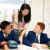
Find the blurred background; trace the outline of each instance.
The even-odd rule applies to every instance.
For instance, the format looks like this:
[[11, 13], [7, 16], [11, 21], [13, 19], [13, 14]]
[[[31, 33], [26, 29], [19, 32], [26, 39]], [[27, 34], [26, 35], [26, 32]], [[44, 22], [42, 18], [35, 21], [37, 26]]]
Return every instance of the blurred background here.
[[26, 33], [28, 33], [28, 31], [33, 30], [37, 22], [44, 22], [46, 26], [44, 32], [45, 33], [49, 34], [48, 35], [49, 38], [50, 36], [50, 0], [0, 0], [0, 23], [3, 21], [8, 21], [12, 24], [10, 25], [14, 25], [12, 23], [12, 15], [15, 10], [18, 10], [19, 11], [22, 4], [25, 3], [29, 4], [31, 8], [31, 20], [29, 24], [29, 26]]

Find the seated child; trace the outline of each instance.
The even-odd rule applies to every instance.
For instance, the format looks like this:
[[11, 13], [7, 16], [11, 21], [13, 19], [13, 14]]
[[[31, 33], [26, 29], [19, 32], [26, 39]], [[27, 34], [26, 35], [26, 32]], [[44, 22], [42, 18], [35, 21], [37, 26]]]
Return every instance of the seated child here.
[[15, 34], [14, 31], [15, 30], [11, 30], [11, 26], [9, 22], [7, 21], [3, 21], [0, 26], [1, 27], [0, 36], [0, 46], [6, 45], [7, 43], [7, 41], [11, 40], [15, 40], [18, 44], [19, 43], [18, 39]]
[[35, 27], [34, 30], [35, 31], [29, 31], [28, 35], [24, 38], [23, 43], [23, 44], [34, 47], [37, 47], [37, 44], [34, 43], [42, 44], [41, 45], [42, 48], [47, 48], [48, 42], [49, 40], [50, 42], [50, 38], [47, 37], [47, 34], [42, 33], [45, 28], [45, 24], [41, 22], [38, 22]]

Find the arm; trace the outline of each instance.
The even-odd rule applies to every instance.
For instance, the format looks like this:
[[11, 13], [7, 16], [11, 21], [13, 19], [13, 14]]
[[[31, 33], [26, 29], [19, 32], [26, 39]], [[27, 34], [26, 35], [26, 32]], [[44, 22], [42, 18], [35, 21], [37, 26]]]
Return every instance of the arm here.
[[1, 45], [1, 40], [0, 42], [0, 47]]
[[[18, 11], [17, 10], [13, 12], [13, 14], [12, 14], [12, 22], [14, 27], [14, 22], [17, 22], [17, 21], [15, 21], [15, 20], [18, 20]], [[14, 20], [14, 19], [16, 19]]]
[[30, 37], [31, 32], [29, 32], [27, 36], [23, 39], [23, 44], [27, 45], [28, 46], [32, 46], [30, 45], [34, 42], [31, 42]]
[[0, 36], [0, 46], [2, 46], [6, 44], [7, 44], [7, 42], [2, 40], [5, 39], [1, 36], [3, 36], [1, 32], [0, 33], [1, 33]]
[[47, 34], [44, 34], [44, 40], [43, 44], [41, 44], [42, 49], [43, 48], [47, 48], [49, 44], [48, 43], [50, 40], [47, 36]]
[[19, 38], [20, 43], [21, 45], [23, 41], [23, 37], [26, 33], [29, 23], [26, 23], [24, 26], [24, 30], [22, 32], [20, 37]]
[[25, 28], [22, 32], [20, 37], [19, 38], [20, 43], [21, 45], [23, 41], [23, 37], [26, 32], [26, 30]]
[[47, 33], [46, 35], [46, 40], [47, 38], [46, 43], [46, 45], [49, 46], [49, 43], [48, 43], [50, 40], [50, 38], [47, 37]]
[[13, 39], [19, 44], [20, 43], [18, 39], [15, 34], [14, 30], [12, 31], [13, 33]]
[[46, 48], [49, 47], [45, 44], [41, 44], [41, 48]]
[[0, 45], [1, 47], [1, 42], [2, 40], [1, 41], [2, 37], [1, 39], [2, 34], [1, 36], [1, 30], [0, 33]]
[[[45, 44], [49, 45], [48, 44], [48, 43], [50, 40], [50, 38], [47, 37], [47, 34], [45, 34]], [[47, 40], [46, 41], [46, 39], [47, 39]]]
[[1, 38], [0, 41], [0, 46], [6, 45], [8, 43], [5, 41], [1, 41]]
[[1, 42], [1, 46], [8, 44], [6, 43], [8, 42], [5, 41]]
[[22, 38], [24, 35], [24, 33], [25, 35], [29, 24], [30, 23], [26, 23], [24, 26], [24, 29], [21, 34]]
[[22, 38], [25, 34], [27, 29], [24, 29], [21, 34]]

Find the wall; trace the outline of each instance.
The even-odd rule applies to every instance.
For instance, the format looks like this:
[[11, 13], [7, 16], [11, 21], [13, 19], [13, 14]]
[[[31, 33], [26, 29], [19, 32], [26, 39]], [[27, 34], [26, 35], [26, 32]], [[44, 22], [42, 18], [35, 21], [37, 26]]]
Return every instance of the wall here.
[[[31, 8], [32, 14], [31, 12], [32, 16], [31, 21], [29, 24], [29, 26], [27, 32], [28, 34], [28, 31], [33, 30], [37, 22], [44, 22], [44, 0], [31, 0]], [[50, 37], [50, 34], [47, 33], [50, 33], [50, 31], [45, 31], [44, 29], [44, 32], [48, 34], [48, 37]], [[50, 1], [48, 0], [47, 0], [48, 2]], [[47, 30], [48, 30], [48, 29], [47, 28]]]
[[50, 37], [50, 0], [44, 0], [44, 22], [46, 26], [46, 29], [43, 31], [45, 32], [49, 35], [47, 36]]

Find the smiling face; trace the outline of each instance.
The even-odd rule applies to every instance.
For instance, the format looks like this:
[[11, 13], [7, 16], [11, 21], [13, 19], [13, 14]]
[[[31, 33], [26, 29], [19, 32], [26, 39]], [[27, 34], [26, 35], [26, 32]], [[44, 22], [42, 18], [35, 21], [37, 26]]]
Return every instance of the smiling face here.
[[42, 22], [38, 22], [35, 27], [34, 30], [35, 33], [39, 34], [44, 31], [45, 27], [45, 24]]
[[11, 33], [11, 25], [7, 25], [5, 29], [2, 29], [2, 30], [6, 35]]
[[36, 25], [34, 29], [34, 32], [39, 34], [40, 32], [41, 34], [42, 30], [39, 25]]
[[27, 9], [23, 9], [25, 10], [20, 10], [22, 11], [22, 15], [25, 16], [29, 13], [29, 10]]

